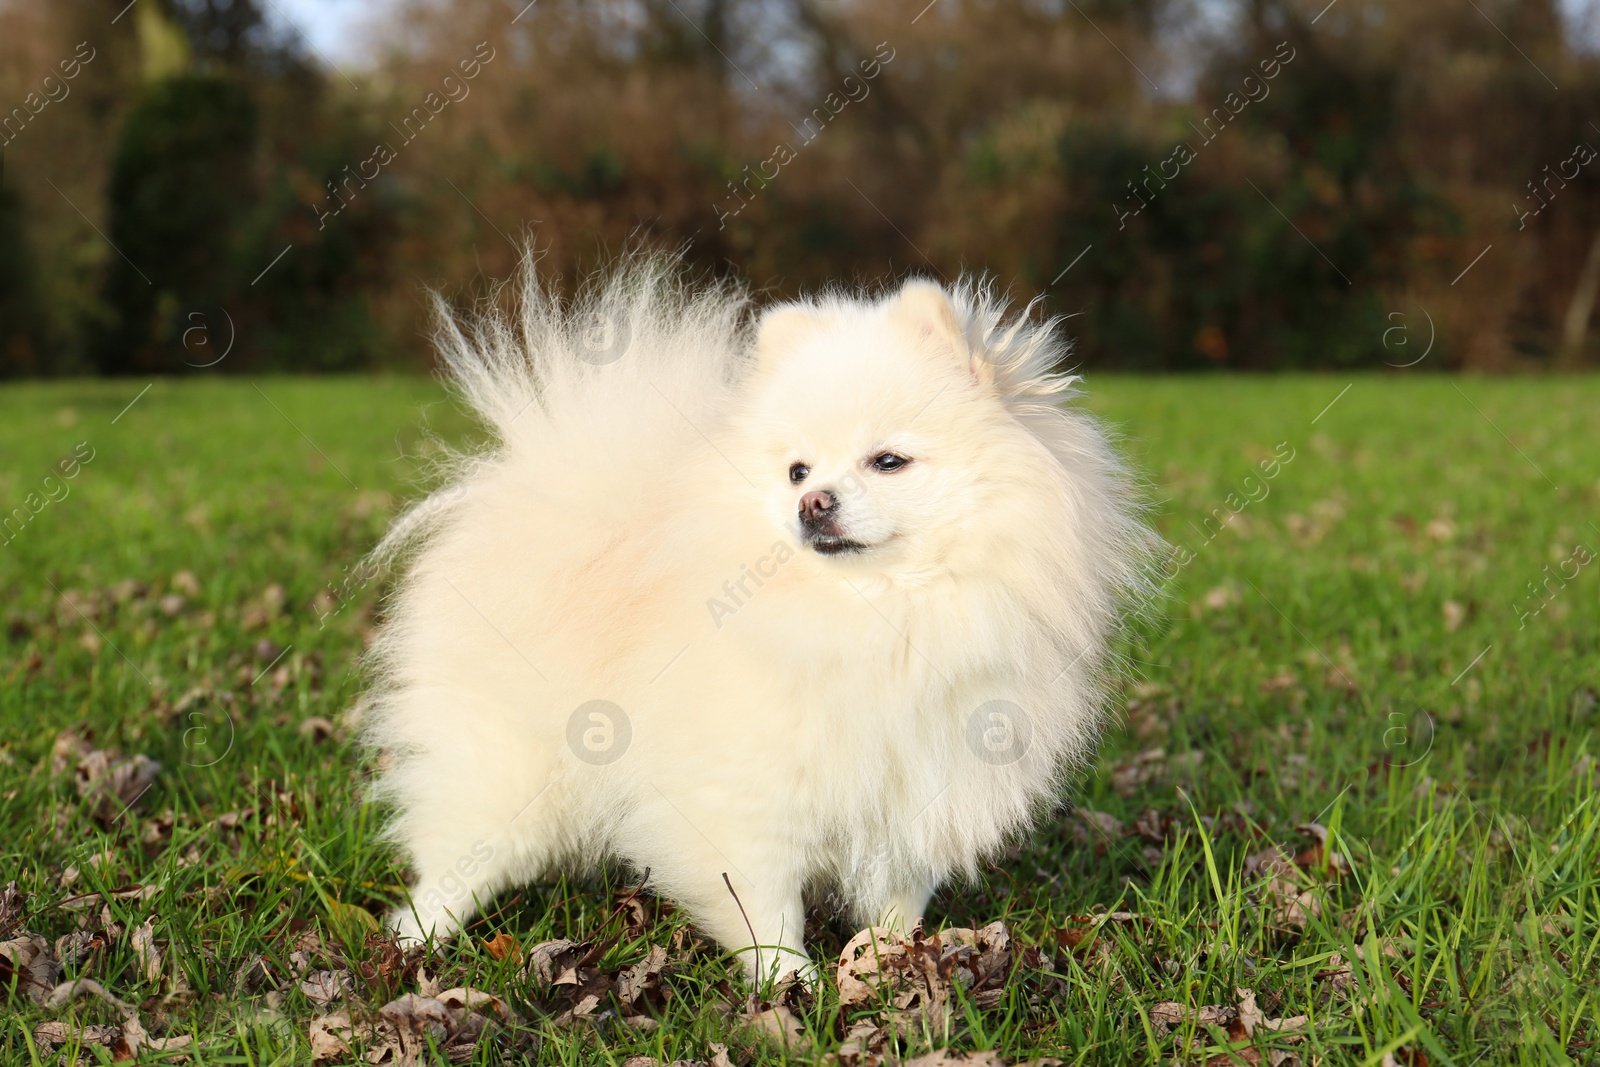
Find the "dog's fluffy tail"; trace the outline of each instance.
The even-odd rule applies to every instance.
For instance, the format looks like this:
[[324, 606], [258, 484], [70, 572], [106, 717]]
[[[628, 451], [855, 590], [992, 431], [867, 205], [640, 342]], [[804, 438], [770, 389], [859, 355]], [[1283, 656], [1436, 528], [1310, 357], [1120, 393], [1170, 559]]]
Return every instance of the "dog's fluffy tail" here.
[[516, 277], [469, 314], [458, 315], [435, 293], [435, 342], [444, 362], [447, 383], [478, 415], [499, 446], [477, 455], [450, 454], [444, 486], [400, 516], [368, 561], [380, 567], [391, 563], [447, 520], [471, 486], [475, 469], [509, 462], [539, 479], [582, 480], [585, 471], [604, 470], [614, 486], [617, 471], [633, 470], [641, 480], [672, 457], [667, 445], [716, 422], [748, 345], [748, 294], [735, 283], [689, 279], [676, 256], [634, 253], [566, 299], [541, 281], [532, 252], [525, 255]]

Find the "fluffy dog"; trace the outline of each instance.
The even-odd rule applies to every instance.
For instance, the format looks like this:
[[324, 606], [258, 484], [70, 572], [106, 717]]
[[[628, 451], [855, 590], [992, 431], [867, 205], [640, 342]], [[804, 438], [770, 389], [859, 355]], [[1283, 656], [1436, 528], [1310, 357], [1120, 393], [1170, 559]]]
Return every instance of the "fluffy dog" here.
[[1064, 772], [1090, 750], [1102, 715], [1120, 620], [1143, 591], [1156, 538], [1142, 522], [1135, 487], [1094, 418], [1067, 405], [1075, 379], [1054, 372], [1067, 352], [1054, 324], [1007, 312], [984, 287], [912, 281], [882, 297], [836, 294], [751, 314], [745, 294], [729, 286], [689, 290], [666, 261], [639, 258], [572, 305], [548, 296], [528, 268], [517, 313], [444, 325], [440, 341], [455, 385], [497, 437], [492, 451], [461, 459], [449, 484], [401, 519], [378, 553], [409, 555], [378, 644], [368, 741], [391, 754], [378, 791], [396, 812], [391, 831], [417, 874], [410, 901], [389, 920], [405, 938], [452, 935], [495, 893], [554, 872], [621, 858], [762, 979], [805, 967], [805, 897], [835, 890], [860, 923], [911, 926], [941, 881], [974, 868], [1057, 796]]

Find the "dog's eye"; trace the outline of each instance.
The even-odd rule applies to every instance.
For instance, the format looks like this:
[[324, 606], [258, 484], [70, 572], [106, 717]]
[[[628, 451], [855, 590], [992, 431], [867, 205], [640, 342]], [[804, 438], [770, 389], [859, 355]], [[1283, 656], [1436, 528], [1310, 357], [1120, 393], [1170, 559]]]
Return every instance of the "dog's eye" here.
[[792, 484], [800, 484], [810, 474], [810, 468], [804, 464], [798, 462], [791, 465], [789, 469], [789, 478]]
[[911, 463], [909, 459], [893, 453], [886, 452], [876, 456], [872, 461], [873, 467], [879, 471], [888, 472], [897, 470]]

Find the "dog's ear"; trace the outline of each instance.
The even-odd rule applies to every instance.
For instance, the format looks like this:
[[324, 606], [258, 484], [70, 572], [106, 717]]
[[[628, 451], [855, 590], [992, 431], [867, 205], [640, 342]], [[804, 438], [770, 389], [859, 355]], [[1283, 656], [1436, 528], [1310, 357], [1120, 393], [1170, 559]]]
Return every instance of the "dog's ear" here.
[[802, 304], [789, 303], [772, 307], [763, 313], [758, 325], [756, 346], [758, 358], [764, 363], [778, 354], [792, 349], [821, 326], [821, 318], [813, 308]]
[[976, 383], [987, 384], [993, 381], [994, 366], [971, 346], [956, 310], [942, 287], [928, 280], [915, 279], [907, 282], [889, 304], [888, 311], [891, 319], [903, 328], [946, 353], [969, 372]]

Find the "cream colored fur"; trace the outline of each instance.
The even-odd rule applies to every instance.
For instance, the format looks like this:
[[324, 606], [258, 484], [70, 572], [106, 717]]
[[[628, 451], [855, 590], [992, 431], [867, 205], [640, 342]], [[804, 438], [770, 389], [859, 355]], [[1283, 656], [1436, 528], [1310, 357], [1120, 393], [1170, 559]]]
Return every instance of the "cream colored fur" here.
[[[406, 938], [453, 934], [496, 893], [555, 872], [623, 859], [745, 964], [769, 976], [805, 967], [804, 895], [834, 889], [860, 922], [914, 923], [941, 881], [974, 869], [1059, 794], [1063, 773], [1091, 749], [1101, 717], [1119, 614], [1141, 592], [1154, 537], [1141, 522], [1130, 480], [1093, 417], [1068, 405], [1073, 380], [1052, 373], [1066, 352], [1053, 324], [1012, 317], [982, 287], [914, 282], [885, 297], [837, 294], [768, 310], [752, 328], [746, 298], [729, 287], [686, 291], [670, 262], [643, 258], [571, 306], [550, 298], [527, 268], [517, 315], [444, 326], [441, 343], [455, 384], [498, 438], [492, 451], [464, 460], [449, 485], [402, 518], [378, 555], [408, 560], [375, 652], [376, 686], [367, 740], [393, 756], [378, 788], [418, 880], [391, 922]], [[802, 543], [796, 502], [814, 488], [833, 492], [843, 528], [865, 551], [825, 557]], [[891, 473], [871, 466], [884, 450], [912, 461]], [[811, 468], [802, 485], [789, 480], [793, 463]]]

